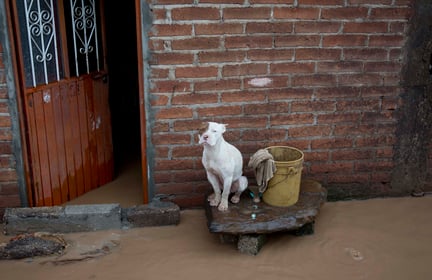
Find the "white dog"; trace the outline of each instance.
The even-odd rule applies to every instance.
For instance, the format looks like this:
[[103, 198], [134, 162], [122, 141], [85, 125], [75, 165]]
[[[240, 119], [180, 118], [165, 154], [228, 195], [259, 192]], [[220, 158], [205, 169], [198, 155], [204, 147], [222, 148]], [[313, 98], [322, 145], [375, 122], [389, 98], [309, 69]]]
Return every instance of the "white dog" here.
[[218, 206], [218, 210], [223, 211], [228, 210], [228, 198], [231, 193], [235, 193], [231, 200], [232, 203], [238, 203], [242, 192], [247, 188], [248, 182], [246, 177], [242, 175], [243, 160], [240, 152], [237, 148], [225, 141], [222, 134], [226, 131], [226, 125], [213, 122], [209, 122], [200, 130], [199, 139], [199, 144], [203, 144], [204, 148], [202, 161], [207, 173], [207, 177], [213, 188], [214, 192], [208, 199], [211, 206]]

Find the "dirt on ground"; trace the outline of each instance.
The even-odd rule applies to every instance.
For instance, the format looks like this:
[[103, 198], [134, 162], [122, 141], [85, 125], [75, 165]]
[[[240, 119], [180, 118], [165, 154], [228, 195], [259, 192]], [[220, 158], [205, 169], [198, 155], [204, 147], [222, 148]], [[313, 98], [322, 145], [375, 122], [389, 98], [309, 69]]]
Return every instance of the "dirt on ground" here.
[[[408, 279], [425, 280], [432, 279], [432, 196], [417, 198], [410, 197], [400, 198], [374, 199], [364, 201], [326, 202], [316, 220], [315, 234], [300, 237], [285, 233], [280, 233], [269, 235], [266, 243], [257, 256], [241, 254], [237, 250], [235, 244], [220, 243], [219, 236], [208, 232], [204, 210], [186, 210], [181, 212], [181, 223], [177, 226], [159, 227], [80, 233], [62, 235], [68, 244], [64, 254], [56, 256], [28, 258], [19, 260], [0, 260], [0, 271], [1, 279], [63, 279], [129, 279], [170, 279], [183, 280], [204, 279], [208, 280], [217, 279], [297, 279], [355, 279], [404, 280]], [[12, 237], [0, 235], [0, 242], [6, 242]]]

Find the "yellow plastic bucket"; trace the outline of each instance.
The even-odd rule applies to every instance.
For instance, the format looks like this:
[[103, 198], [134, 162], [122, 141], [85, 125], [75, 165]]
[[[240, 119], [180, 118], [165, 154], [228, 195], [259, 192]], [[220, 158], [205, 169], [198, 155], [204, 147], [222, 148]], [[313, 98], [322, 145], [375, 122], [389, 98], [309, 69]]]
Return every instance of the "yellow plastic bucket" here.
[[266, 148], [273, 157], [277, 169], [272, 178], [269, 182], [266, 190], [263, 194], [263, 199], [265, 203], [274, 206], [282, 206], [284, 207], [293, 205], [298, 201], [301, 181], [301, 174], [303, 166], [304, 156], [303, 152], [296, 148], [285, 146], [273, 146]]

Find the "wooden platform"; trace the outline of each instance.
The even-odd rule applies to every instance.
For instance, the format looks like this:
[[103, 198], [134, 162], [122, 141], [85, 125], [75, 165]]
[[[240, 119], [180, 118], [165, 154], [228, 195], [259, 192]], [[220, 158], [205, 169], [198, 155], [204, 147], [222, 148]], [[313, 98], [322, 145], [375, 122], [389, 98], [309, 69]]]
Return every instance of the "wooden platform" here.
[[[221, 241], [234, 240], [238, 240], [238, 246], [240, 251], [247, 253], [254, 254], [258, 253], [265, 239], [264, 235], [282, 231], [293, 232], [298, 235], [312, 234], [314, 230], [313, 226], [316, 218], [322, 205], [326, 200], [327, 196], [327, 190], [323, 188], [319, 182], [311, 180], [303, 180], [300, 187], [300, 193], [298, 202], [294, 205], [287, 207], [277, 207], [266, 204], [262, 201], [258, 203], [254, 203], [253, 199], [245, 192], [238, 204], [229, 203], [229, 208], [227, 212], [218, 211], [217, 207], [211, 207], [206, 200], [205, 207], [209, 232], [221, 234]], [[245, 241], [248, 248], [240, 248]]]

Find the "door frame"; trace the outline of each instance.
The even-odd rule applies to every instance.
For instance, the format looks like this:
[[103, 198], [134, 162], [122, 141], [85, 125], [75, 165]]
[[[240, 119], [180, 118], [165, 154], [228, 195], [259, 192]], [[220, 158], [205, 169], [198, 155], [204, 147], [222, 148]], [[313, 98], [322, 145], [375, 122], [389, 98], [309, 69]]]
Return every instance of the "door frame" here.
[[[25, 116], [22, 101], [22, 96], [24, 89], [22, 89], [18, 78], [18, 69], [17, 54], [15, 48], [15, 39], [12, 33], [12, 20], [10, 16], [11, 9], [9, 0], [0, 0], [0, 39], [3, 49], [3, 58], [7, 88], [9, 113], [11, 118], [12, 142], [13, 151], [12, 152], [15, 157], [15, 167], [17, 175], [17, 181], [22, 208], [32, 206], [32, 197], [30, 191], [31, 187], [30, 176], [30, 163], [28, 155], [26, 135], [24, 122]], [[141, 154], [143, 199], [143, 203], [147, 204], [151, 195], [149, 186], [149, 182], [147, 152], [147, 136], [145, 90], [145, 86], [144, 79], [145, 75], [144, 58], [143, 52], [145, 48], [143, 46], [143, 5], [141, 0], [135, 0], [136, 14], [136, 33], [137, 37], [138, 73], [140, 112], [141, 146]]]
[[135, 0], [136, 24], [137, 49], [138, 77], [139, 100], [140, 110], [140, 119], [141, 141], [141, 162], [142, 170], [143, 196], [143, 203], [145, 204], [149, 203], [149, 200], [152, 195], [150, 192], [151, 191], [148, 172], [150, 169], [148, 165], [147, 154], [147, 139], [146, 107], [145, 109], [146, 104], [145, 97], [146, 97], [145, 78], [146, 77], [144, 61], [144, 54], [145, 48], [143, 44], [146, 35], [144, 33], [146, 28], [143, 28], [144, 22], [145, 8], [142, 2], [145, 0]]

